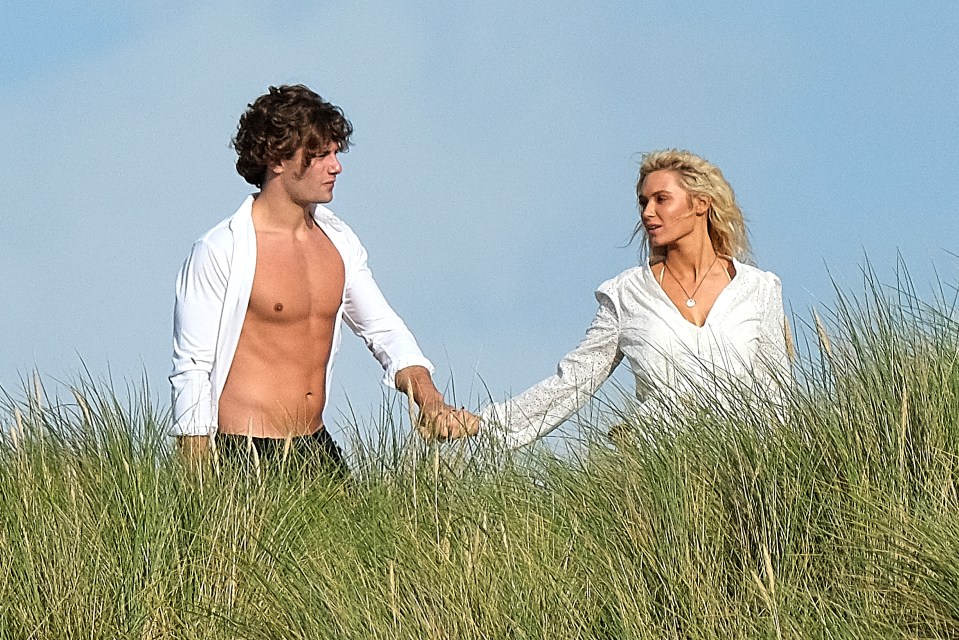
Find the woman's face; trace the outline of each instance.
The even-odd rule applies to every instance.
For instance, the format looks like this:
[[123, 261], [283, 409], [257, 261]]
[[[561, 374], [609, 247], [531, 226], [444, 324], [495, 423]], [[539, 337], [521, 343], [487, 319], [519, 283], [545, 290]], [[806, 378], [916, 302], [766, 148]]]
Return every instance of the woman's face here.
[[644, 181], [639, 201], [642, 222], [649, 238], [651, 247], [660, 247], [672, 245], [684, 238], [705, 229], [708, 204], [701, 198], [690, 198], [689, 194], [680, 185], [675, 172], [667, 170], [651, 172]]

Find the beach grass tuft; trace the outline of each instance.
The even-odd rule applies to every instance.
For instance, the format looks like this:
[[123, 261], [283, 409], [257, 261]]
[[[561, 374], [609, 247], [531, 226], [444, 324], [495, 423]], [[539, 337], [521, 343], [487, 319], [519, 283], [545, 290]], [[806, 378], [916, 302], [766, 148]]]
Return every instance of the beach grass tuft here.
[[0, 419], [0, 638], [953, 638], [959, 636], [959, 330], [952, 304], [922, 301], [907, 278], [888, 288], [868, 272], [861, 294], [838, 293], [833, 308], [813, 313], [800, 344], [796, 380], [774, 411], [765, 410], [745, 391], [733, 406], [684, 411], [652, 439], [648, 420], [619, 406], [615, 440], [602, 420], [583, 428], [578, 444], [562, 455], [543, 445], [505, 453], [482, 439], [442, 444], [421, 442], [401, 417], [385, 414], [372, 429], [375, 438], [353, 443], [351, 483], [307, 479], [293, 469], [265, 464], [252, 475], [222, 464], [191, 471], [178, 461], [166, 436], [170, 418], [139, 385], [124, 395], [91, 380], [73, 385], [66, 401], [48, 397], [38, 376], [16, 397], [8, 394]]

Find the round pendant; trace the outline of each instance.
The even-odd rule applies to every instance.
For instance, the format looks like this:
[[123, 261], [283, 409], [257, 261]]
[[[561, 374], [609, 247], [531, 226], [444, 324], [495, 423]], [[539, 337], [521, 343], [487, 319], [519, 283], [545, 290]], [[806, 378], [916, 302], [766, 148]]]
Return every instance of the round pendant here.
[[695, 300], [691, 298], [690, 298], [686, 300], [686, 306], [689, 308], [693, 308], [696, 304]]

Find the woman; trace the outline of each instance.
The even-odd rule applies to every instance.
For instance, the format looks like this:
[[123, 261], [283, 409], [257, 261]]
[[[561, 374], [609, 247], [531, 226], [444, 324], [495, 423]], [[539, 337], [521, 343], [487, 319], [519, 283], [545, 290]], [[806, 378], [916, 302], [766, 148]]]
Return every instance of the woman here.
[[583, 341], [560, 361], [556, 374], [508, 401], [487, 407], [480, 416], [485, 430], [504, 439], [509, 446], [522, 446], [550, 432], [577, 411], [610, 375], [624, 357], [628, 359], [635, 376], [640, 412], [651, 416], [671, 413], [692, 397], [702, 397], [704, 390], [721, 403], [732, 388], [752, 387], [765, 397], [778, 392], [778, 384], [790, 378], [786, 342], [787, 334], [779, 278], [742, 262], [750, 257], [743, 217], [731, 188], [719, 169], [704, 159], [687, 151], [665, 150], [644, 155], [636, 188], [641, 218], [633, 235], [644, 235], [648, 264], [630, 269], [599, 286], [596, 295], [600, 307]]

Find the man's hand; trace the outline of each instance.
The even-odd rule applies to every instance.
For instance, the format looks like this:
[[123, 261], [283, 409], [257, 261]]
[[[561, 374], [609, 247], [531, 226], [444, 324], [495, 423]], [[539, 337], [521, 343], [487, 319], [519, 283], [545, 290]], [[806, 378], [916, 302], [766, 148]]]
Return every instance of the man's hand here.
[[190, 466], [195, 467], [208, 459], [210, 452], [210, 436], [178, 436], [176, 442], [177, 450], [182, 460]]
[[395, 378], [396, 387], [409, 395], [418, 406], [420, 410], [416, 423], [417, 430], [425, 439], [440, 439], [457, 438], [474, 435], [479, 427], [479, 418], [470, 412], [447, 405], [442, 395], [436, 388], [427, 369], [420, 366], [411, 366], [398, 371]]
[[479, 418], [464, 408], [457, 409], [444, 403], [421, 408], [417, 423], [417, 431], [426, 439], [436, 439], [443, 440], [453, 438], [460, 438], [475, 435], [479, 427]]

